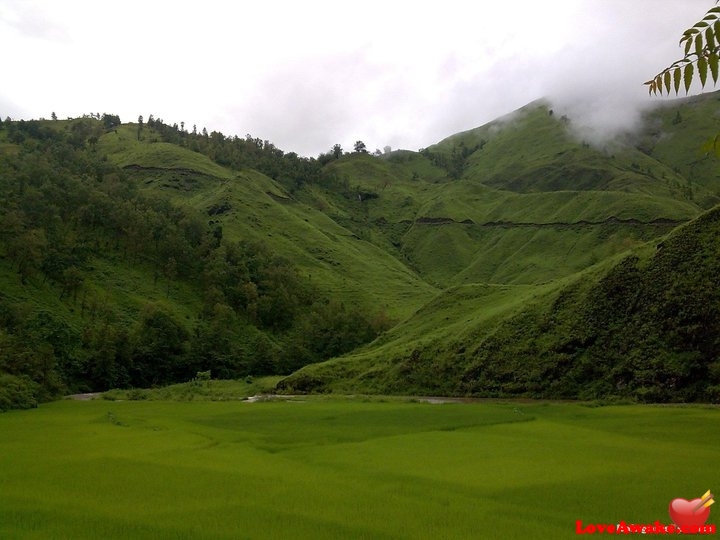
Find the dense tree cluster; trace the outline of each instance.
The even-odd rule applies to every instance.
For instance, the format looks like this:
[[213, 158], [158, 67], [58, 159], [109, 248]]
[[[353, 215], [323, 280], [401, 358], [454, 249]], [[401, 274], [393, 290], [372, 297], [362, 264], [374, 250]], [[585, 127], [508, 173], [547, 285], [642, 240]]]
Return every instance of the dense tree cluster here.
[[[207, 132], [205, 128], [198, 134], [196, 126], [191, 133], [184, 129], [184, 123], [169, 125], [164, 123], [162, 119], [157, 119], [151, 114], [146, 124], [153, 131], [149, 136], [154, 136], [163, 141], [183, 146], [208, 156], [221, 165], [237, 169], [245, 167], [257, 170], [281, 183], [292, 192], [307, 183], [319, 183], [333, 180], [321, 169], [324, 163], [322, 159], [300, 157], [294, 152], [285, 153], [269, 141], [248, 135], [244, 138], [233, 136], [227, 136], [218, 131]], [[340, 155], [333, 159], [338, 158], [343, 154], [340, 148]]]
[[[324, 166], [343, 157], [346, 153], [340, 144], [335, 144], [328, 152], [319, 154], [317, 158], [302, 157], [293, 152], [285, 152], [275, 146], [272, 142], [258, 138], [248, 134], [244, 138], [227, 136], [218, 131], [207, 132], [204, 127], [199, 134], [195, 125], [190, 133], [185, 130], [184, 123], [169, 125], [151, 115], [145, 125], [152, 130], [147, 136], [159, 141], [180, 145], [207, 156], [221, 165], [235, 169], [250, 168], [257, 170], [279, 182], [292, 193], [306, 184], [318, 184], [328, 187], [339, 187], [342, 182], [333, 172]], [[369, 154], [363, 141], [357, 141], [354, 146], [354, 153]], [[138, 139], [143, 129], [140, 116], [138, 127]], [[462, 158], [463, 162], [469, 153], [465, 153]], [[382, 155], [378, 150], [374, 156]]]
[[482, 149], [486, 145], [486, 140], [481, 140], [479, 143], [472, 146], [468, 146], [462, 141], [456, 145], [454, 144], [449, 154], [440, 152], [432, 152], [428, 149], [423, 149], [419, 152], [431, 161], [436, 166], [446, 170], [451, 179], [460, 179], [464, 173], [468, 158], [475, 152]]
[[[100, 390], [112, 387], [147, 386], [187, 380], [199, 371], [211, 371], [215, 377], [239, 377], [258, 374], [286, 373], [303, 365], [343, 353], [373, 338], [381, 328], [366, 316], [322, 296], [307, 280], [301, 278], [292, 264], [260, 243], [226, 241], [219, 227], [163, 199], [143, 196], [128, 173], [110, 165], [94, 144], [115, 118], [106, 114], [99, 119], [82, 118], [69, 122], [3, 122], [7, 140], [14, 144], [13, 150], [0, 155], [0, 263], [18, 280], [8, 288], [29, 291], [25, 298], [49, 290], [68, 311], [44, 309], [0, 292], [0, 409], [32, 404], [68, 390]], [[216, 133], [196, 136], [190, 142], [216, 158], [247, 166], [282, 164], [278, 175], [314, 175], [314, 162], [276, 151], [270, 143], [226, 138]], [[93, 271], [97, 261], [113, 261], [142, 271], [167, 298], [169, 302], [148, 302], [134, 310], [114, 304], [112, 287]], [[173, 291], [182, 285], [201, 300], [202, 308], [194, 318], [180, 318], [172, 298]], [[146, 123], [161, 133], [169, 128], [153, 119]], [[185, 132], [171, 128], [174, 137]]]

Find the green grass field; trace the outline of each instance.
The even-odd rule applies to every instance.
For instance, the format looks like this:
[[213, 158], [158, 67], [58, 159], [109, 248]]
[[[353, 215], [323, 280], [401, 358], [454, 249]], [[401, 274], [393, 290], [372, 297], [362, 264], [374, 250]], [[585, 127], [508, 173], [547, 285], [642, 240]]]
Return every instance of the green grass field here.
[[676, 497], [691, 499], [720, 484], [716, 459], [720, 458], [720, 408], [621, 406], [593, 408], [582, 404], [489, 402], [466, 404], [432, 404], [392, 399], [310, 399], [304, 401], [276, 402], [60, 401], [33, 410], [0, 415], [0, 537], [4, 539], [90, 539], [387, 538], [575, 538], [575, 523], [668, 522], [667, 504]]

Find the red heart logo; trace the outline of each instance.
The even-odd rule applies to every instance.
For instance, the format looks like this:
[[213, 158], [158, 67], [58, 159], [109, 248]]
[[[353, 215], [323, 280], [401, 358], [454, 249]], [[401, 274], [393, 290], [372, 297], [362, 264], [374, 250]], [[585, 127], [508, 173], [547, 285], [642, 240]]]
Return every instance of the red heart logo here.
[[668, 511], [674, 524], [679, 526], [690, 525], [703, 525], [708, 519], [710, 512], [710, 508], [702, 506], [702, 499], [698, 498], [691, 501], [679, 498], [676, 498], [670, 502]]

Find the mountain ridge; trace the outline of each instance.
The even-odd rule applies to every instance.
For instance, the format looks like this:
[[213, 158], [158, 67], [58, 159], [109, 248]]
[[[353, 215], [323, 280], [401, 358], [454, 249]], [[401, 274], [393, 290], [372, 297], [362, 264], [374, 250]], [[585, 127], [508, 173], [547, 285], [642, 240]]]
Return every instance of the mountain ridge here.
[[[677, 225], [693, 223], [720, 200], [720, 181], [706, 158], [687, 168], [692, 145], [712, 129], [718, 94], [655, 109], [632, 142], [599, 149], [570, 135], [572, 119], [557, 117], [544, 101], [527, 105], [517, 114], [450, 137], [419, 152], [397, 151], [376, 157], [360, 152], [304, 159], [256, 139], [190, 134], [156, 121], [153, 125], [121, 124], [107, 129], [95, 120], [2, 123], [0, 131], [1, 187], [9, 203], [0, 215], [0, 274], [7, 317], [0, 319], [0, 338], [41, 366], [43, 354], [52, 358], [52, 371], [26, 373], [9, 357], [0, 355], [0, 374], [28, 378], [51, 394], [64, 386], [84, 391], [131, 380], [154, 382], [139, 369], [157, 373], [158, 380], [183, 380], [199, 370], [213, 369], [213, 376], [288, 372], [311, 363], [280, 384], [284, 389], [425, 393], [431, 390], [483, 395], [481, 386], [458, 386], [468, 369], [467, 347], [476, 347], [529, 305], [543, 306], [575, 279], [600, 280], [625, 254], [653, 250]], [[50, 313], [50, 321], [27, 329], [17, 313]], [[114, 358], [108, 367], [96, 351], [109, 328]], [[626, 395], [641, 399], [673, 399], [672, 395], [629, 389]], [[161, 347], [160, 328], [185, 344], [178, 349]], [[374, 336], [352, 337], [350, 328], [361, 329], [371, 318]], [[95, 311], [105, 297], [107, 329], [101, 329]], [[58, 343], [47, 325], [63, 329], [68, 339]], [[699, 390], [682, 399], [715, 399]], [[131, 330], [123, 335], [118, 321], [128, 321]], [[142, 351], [155, 339], [152, 358]], [[52, 219], [67, 216], [64, 228]], [[199, 335], [214, 339], [200, 344]], [[354, 318], [358, 309], [366, 322]]]

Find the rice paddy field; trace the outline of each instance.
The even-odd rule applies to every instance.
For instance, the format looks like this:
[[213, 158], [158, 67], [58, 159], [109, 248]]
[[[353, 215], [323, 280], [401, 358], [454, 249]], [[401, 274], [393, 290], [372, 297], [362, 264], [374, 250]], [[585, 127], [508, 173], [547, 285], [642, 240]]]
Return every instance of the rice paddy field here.
[[[391, 398], [352, 399], [314, 397], [287, 401], [247, 402], [105, 401], [58, 401], [33, 410], [0, 414], [0, 539], [119, 539], [364, 538], [368, 539], [575, 538], [576, 523], [669, 523], [668, 503], [677, 496], [691, 500], [720, 485], [720, 409], [710, 407], [624, 406], [591, 407], [585, 404], [528, 402], [431, 403]], [[709, 523], [716, 523], [712, 507]]]

